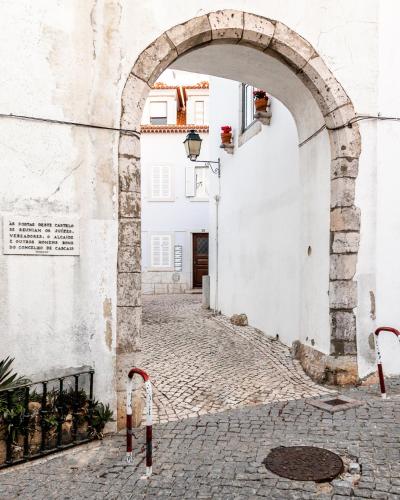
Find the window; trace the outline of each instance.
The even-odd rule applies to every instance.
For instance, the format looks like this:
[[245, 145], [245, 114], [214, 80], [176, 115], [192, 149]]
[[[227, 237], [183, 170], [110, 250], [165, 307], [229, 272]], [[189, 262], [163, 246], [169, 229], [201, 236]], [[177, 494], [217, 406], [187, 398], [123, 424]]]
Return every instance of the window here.
[[253, 93], [254, 87], [250, 85], [246, 84], [242, 84], [242, 132], [248, 128], [252, 124], [254, 120], [254, 106]]
[[171, 178], [171, 167], [168, 165], [160, 165], [156, 166], [151, 166], [151, 181], [150, 198], [154, 200], [162, 200], [169, 201], [172, 199]]
[[209, 171], [208, 167], [195, 167], [195, 197], [198, 198], [208, 199], [209, 195]]
[[201, 125], [205, 124], [204, 123], [204, 101], [195, 101], [194, 106], [194, 124]]
[[169, 234], [165, 234], [161, 235], [151, 235], [151, 268], [170, 268], [172, 259], [171, 257], [172, 243], [172, 236]]
[[150, 101], [150, 124], [158, 125], [167, 124], [167, 101]]

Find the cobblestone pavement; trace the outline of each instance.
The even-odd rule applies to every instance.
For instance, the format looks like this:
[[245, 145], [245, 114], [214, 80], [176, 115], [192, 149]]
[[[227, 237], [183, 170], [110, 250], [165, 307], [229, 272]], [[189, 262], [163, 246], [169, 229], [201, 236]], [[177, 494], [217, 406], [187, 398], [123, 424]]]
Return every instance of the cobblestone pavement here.
[[292, 359], [288, 348], [280, 342], [251, 327], [235, 327], [223, 316], [213, 317], [212, 313], [201, 307], [201, 297], [194, 295], [181, 295], [143, 296], [143, 315], [142, 366], [151, 376], [154, 394], [154, 420], [164, 422], [263, 403], [309, 397], [325, 393], [327, 389], [317, 386], [306, 376], [298, 362]]
[[[52, 458], [43, 463], [31, 463], [0, 473], [0, 498], [9, 500], [18, 499], [119, 499], [148, 499], [159, 498], [228, 500], [233, 499], [331, 499], [358, 498], [400, 499], [400, 391], [397, 385], [390, 390], [391, 399], [380, 400], [378, 387], [357, 389], [346, 393], [352, 397], [365, 401], [364, 406], [334, 414], [315, 408], [303, 400], [284, 401], [238, 409], [162, 424], [154, 425], [154, 474], [149, 480], [141, 479], [145, 469], [143, 461], [143, 428], [137, 431], [135, 463], [129, 465], [124, 462], [124, 438], [119, 434]], [[342, 477], [330, 483], [299, 482], [281, 478], [266, 470], [262, 462], [272, 447], [299, 444], [321, 446], [359, 463], [361, 467], [361, 476], [355, 485]]]

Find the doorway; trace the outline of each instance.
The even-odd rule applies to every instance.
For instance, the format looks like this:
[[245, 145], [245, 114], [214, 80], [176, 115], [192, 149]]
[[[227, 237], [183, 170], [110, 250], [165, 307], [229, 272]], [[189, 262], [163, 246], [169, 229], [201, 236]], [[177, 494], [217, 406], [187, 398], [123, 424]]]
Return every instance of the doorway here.
[[208, 233], [193, 233], [193, 288], [202, 288], [202, 277], [208, 274], [208, 265], [209, 243], [209, 237]]

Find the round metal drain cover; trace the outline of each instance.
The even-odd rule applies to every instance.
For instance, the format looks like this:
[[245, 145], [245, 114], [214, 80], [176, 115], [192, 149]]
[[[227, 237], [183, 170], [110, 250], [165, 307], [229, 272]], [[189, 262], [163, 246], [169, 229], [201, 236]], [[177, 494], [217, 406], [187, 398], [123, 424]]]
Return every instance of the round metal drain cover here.
[[329, 481], [338, 476], [343, 471], [343, 463], [341, 458], [337, 454], [321, 448], [305, 446], [295, 446], [291, 447], [280, 447], [273, 449], [264, 461], [266, 468], [277, 475], [294, 480], [303, 481], [314, 481], [316, 482]]

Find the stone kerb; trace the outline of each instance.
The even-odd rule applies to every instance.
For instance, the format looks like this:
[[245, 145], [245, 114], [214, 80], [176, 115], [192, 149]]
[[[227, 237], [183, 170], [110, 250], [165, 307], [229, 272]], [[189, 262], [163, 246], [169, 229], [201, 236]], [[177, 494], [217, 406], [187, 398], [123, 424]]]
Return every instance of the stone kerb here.
[[[352, 309], [357, 306], [357, 286], [353, 280], [357, 258], [359, 238], [360, 212], [354, 205], [355, 181], [358, 171], [358, 159], [361, 148], [360, 136], [357, 124], [350, 128], [342, 126], [355, 116], [353, 105], [342, 87], [310, 44], [298, 34], [282, 23], [249, 13], [232, 10], [222, 10], [203, 15], [171, 28], [160, 36], [139, 55], [127, 80], [122, 97], [121, 127], [139, 130], [143, 107], [151, 86], [165, 69], [180, 55], [203, 45], [213, 43], [240, 43], [268, 53], [272, 52], [292, 69], [309, 89], [322, 111], [328, 128], [331, 146], [331, 228], [330, 302], [331, 320], [332, 354], [350, 354], [356, 352], [354, 315]], [[119, 187], [120, 247], [118, 261], [118, 287], [119, 307], [133, 308], [130, 314], [124, 310], [118, 328], [126, 329], [124, 325], [136, 325], [137, 329], [129, 335], [135, 337], [140, 329], [134, 308], [140, 308], [140, 281], [138, 277], [140, 254], [140, 233], [128, 241], [125, 237], [128, 225], [133, 224], [129, 234], [133, 235], [140, 220], [139, 140], [133, 136], [121, 135], [119, 151]], [[130, 349], [125, 334], [117, 334], [125, 349]]]

